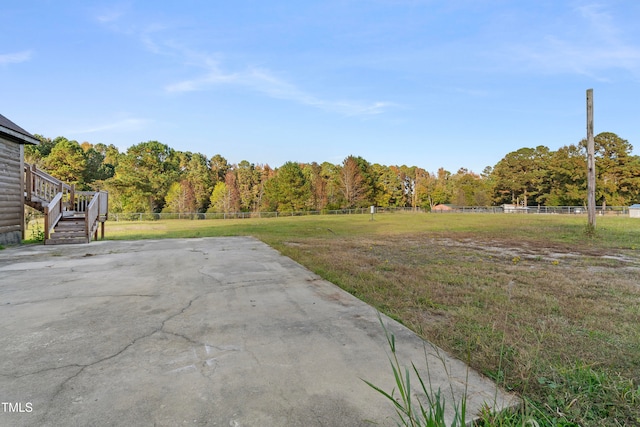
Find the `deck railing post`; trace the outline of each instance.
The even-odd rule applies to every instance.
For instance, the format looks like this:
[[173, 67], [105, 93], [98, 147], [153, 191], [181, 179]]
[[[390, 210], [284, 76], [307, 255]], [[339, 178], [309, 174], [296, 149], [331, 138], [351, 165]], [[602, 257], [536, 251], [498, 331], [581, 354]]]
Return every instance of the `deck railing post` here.
[[31, 185], [32, 177], [30, 165], [25, 166], [25, 188], [26, 196], [25, 194], [26, 199], [30, 201], [32, 192]]
[[90, 229], [89, 224], [89, 217], [88, 212], [85, 211], [85, 216], [84, 220], [85, 224], [85, 236], [87, 239], [87, 243], [90, 243], [91, 239]]
[[72, 184], [71, 187], [70, 191], [69, 210], [74, 211], [76, 210], [75, 205], [75, 184]]
[[46, 206], [44, 212], [44, 239], [45, 243], [49, 238], [50, 237], [49, 233], [49, 208], [50, 207]]
[[31, 166], [31, 173], [33, 177], [32, 182], [32, 190], [35, 191], [36, 187], [36, 172], [37, 168], [35, 164], [34, 164], [32, 165]]

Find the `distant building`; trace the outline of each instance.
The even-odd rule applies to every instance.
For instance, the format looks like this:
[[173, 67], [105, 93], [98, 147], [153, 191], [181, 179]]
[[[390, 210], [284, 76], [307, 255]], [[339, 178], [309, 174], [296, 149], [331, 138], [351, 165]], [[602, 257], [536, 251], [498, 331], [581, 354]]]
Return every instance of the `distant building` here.
[[640, 204], [635, 204], [629, 207], [629, 216], [632, 218], [640, 218]]
[[448, 212], [453, 210], [453, 208], [451, 206], [443, 204], [440, 204], [433, 206], [431, 209], [432, 212], [437, 212], [439, 213], [444, 212]]
[[0, 244], [19, 244], [24, 237], [25, 228], [24, 219], [24, 144], [31, 144], [36, 145], [40, 142], [31, 134], [0, 114]]
[[527, 213], [529, 210], [529, 208], [524, 206], [520, 206], [515, 204], [504, 204], [502, 205], [503, 209], [503, 213]]

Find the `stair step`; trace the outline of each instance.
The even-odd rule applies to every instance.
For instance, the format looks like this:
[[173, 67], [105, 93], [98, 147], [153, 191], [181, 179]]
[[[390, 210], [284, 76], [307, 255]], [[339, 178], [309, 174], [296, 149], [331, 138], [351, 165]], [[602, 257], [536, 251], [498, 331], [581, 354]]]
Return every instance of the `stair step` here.
[[56, 225], [50, 238], [44, 244], [51, 245], [74, 244], [84, 244], [89, 243], [85, 233], [85, 222], [83, 217], [73, 216], [67, 216], [60, 219], [60, 220]]
[[76, 217], [67, 217], [60, 219], [59, 224], [62, 223], [83, 223], [85, 222], [84, 218]]
[[78, 224], [71, 223], [69, 224], [57, 224], [54, 230], [68, 230], [72, 229], [83, 230], [85, 229], [85, 225], [84, 223]]
[[54, 233], [49, 237], [52, 238], [72, 238], [79, 237], [86, 238], [86, 236], [84, 232], [57, 232], [59, 233]]
[[51, 238], [45, 241], [46, 246], [47, 245], [51, 245], [72, 244], [85, 244], [89, 242], [85, 236], [76, 237], [58, 238], [54, 236], [54, 237]]
[[84, 234], [84, 227], [69, 227], [57, 228], [57, 227], [52, 231], [55, 233], [80, 233]]

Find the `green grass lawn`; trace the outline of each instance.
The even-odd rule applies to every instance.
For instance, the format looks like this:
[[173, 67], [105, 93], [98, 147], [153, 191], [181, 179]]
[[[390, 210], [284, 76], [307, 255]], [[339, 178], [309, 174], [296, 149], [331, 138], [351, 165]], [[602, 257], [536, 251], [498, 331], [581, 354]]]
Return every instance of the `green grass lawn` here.
[[466, 233], [484, 237], [519, 238], [531, 241], [550, 241], [555, 243], [578, 244], [596, 247], [631, 248], [640, 250], [640, 221], [623, 216], [598, 217], [597, 225], [598, 231], [594, 239], [585, 235], [587, 217], [574, 215], [464, 214], [427, 214], [397, 213], [393, 214], [377, 214], [372, 222], [370, 215], [338, 215], [287, 217], [262, 219], [134, 221], [130, 222], [108, 222], [108, 239], [138, 239], [231, 236], [236, 235], [252, 235], [261, 239], [272, 238], [277, 241], [280, 237], [288, 239], [297, 235], [304, 237], [320, 237], [324, 232], [345, 233], [351, 236], [398, 234], [417, 232], [444, 233], [462, 236]]
[[232, 220], [176, 220], [141, 222], [107, 222], [107, 239], [181, 238], [248, 235], [256, 237], [416, 331], [430, 341], [461, 358], [508, 389], [521, 393], [527, 405], [516, 417], [505, 416], [487, 421], [491, 425], [522, 425], [531, 418], [541, 425], [574, 426], [640, 425], [640, 220], [614, 216], [597, 217], [597, 234], [587, 236], [586, 216], [518, 214], [429, 214], [398, 213], [376, 215], [374, 222], [369, 215], [319, 216]]

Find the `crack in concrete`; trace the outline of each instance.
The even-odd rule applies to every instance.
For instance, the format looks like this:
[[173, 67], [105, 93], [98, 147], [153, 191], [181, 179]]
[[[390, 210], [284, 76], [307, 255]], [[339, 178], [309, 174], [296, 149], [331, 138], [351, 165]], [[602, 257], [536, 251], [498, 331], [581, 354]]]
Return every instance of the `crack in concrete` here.
[[181, 338], [189, 343], [193, 345], [207, 345], [204, 343], [196, 341], [189, 337], [185, 335], [176, 332], [168, 331], [163, 329], [157, 332], [162, 332], [168, 335], [173, 335], [173, 336]]
[[[40, 374], [45, 372], [74, 367], [80, 368], [79, 372], [87, 368], [118, 356], [140, 340], [151, 336], [158, 332], [162, 332], [174, 335], [179, 336], [190, 342], [197, 344], [202, 344], [197, 342], [196, 342], [185, 336], [176, 333], [164, 331], [164, 326], [167, 321], [182, 314], [190, 307], [194, 300], [199, 298], [202, 296], [198, 296], [190, 301], [182, 310], [164, 319], [159, 327], [146, 334], [137, 337], [123, 348], [114, 354], [87, 364], [72, 364], [43, 369], [19, 375], [9, 375], [0, 373], [0, 376], [8, 378], [17, 379], [28, 376]], [[65, 381], [66, 382], [74, 377], [71, 377]]]
[[203, 254], [205, 256], [209, 254], [209, 252], [205, 250], [202, 249], [190, 248], [185, 249], [189, 252], [198, 253], [199, 253]]
[[[194, 345], [205, 346], [218, 349], [223, 352], [229, 350], [225, 348], [214, 346], [199, 342], [184, 334], [166, 330], [166, 323], [185, 313], [192, 305], [196, 300], [213, 292], [212, 291], [198, 295], [191, 299], [181, 309], [166, 317], [162, 320], [159, 326], [135, 338], [129, 343], [115, 353], [86, 364], [71, 364], [63, 366], [42, 369], [32, 372], [16, 376], [0, 374], [0, 376], [11, 378], [20, 378], [28, 376], [37, 375], [52, 371], [75, 368], [77, 369], [73, 374], [62, 381], [56, 388], [48, 400], [47, 408], [43, 413], [39, 420], [41, 424], [47, 420], [52, 407], [52, 403], [64, 392], [70, 382], [82, 375], [87, 369], [118, 357], [140, 341], [150, 337], [159, 332], [179, 337]], [[135, 297], [156, 297], [161, 296], [156, 294], [112, 294], [110, 295], [101, 295], [69, 296], [61, 298], [55, 298], [24, 302], [10, 305], [20, 305], [40, 302], [60, 300], [71, 298]], [[218, 367], [218, 362], [215, 357], [201, 361], [200, 365], [198, 370], [202, 376], [210, 379], [215, 373]], [[224, 285], [221, 281], [216, 279], [207, 274], [200, 271], [203, 279], [214, 280], [219, 285]], [[212, 370], [210, 373], [204, 373], [205, 366]]]
[[[193, 363], [165, 372], [170, 374], [188, 371], [197, 371], [200, 376], [209, 380], [215, 376], [216, 372], [220, 365], [220, 359], [233, 353], [243, 351], [244, 348], [233, 345], [211, 345], [196, 341], [184, 335], [164, 331], [164, 333], [182, 338], [187, 342], [195, 347], [191, 349]], [[204, 346], [204, 352], [202, 349]]]
[[[135, 338], [131, 342], [115, 353], [84, 365], [78, 364], [67, 365], [63, 367], [51, 368], [44, 369], [36, 372], [22, 375], [20, 377], [29, 375], [33, 375], [49, 371], [72, 367], [80, 367], [76, 373], [62, 381], [49, 400], [49, 402], [54, 402], [64, 390], [67, 384], [85, 371], [86, 369], [115, 358], [121, 355], [139, 341], [149, 337], [161, 331], [164, 332], [165, 323], [174, 318], [182, 314], [188, 309], [189, 309], [194, 301], [203, 295], [199, 295], [192, 299], [179, 311], [169, 316], [162, 321], [159, 327], [153, 329], [152, 331]], [[40, 418], [41, 421], [48, 419], [50, 405], [48, 405], [43, 417]]]
[[125, 297], [157, 297], [161, 295], [155, 294], [110, 294], [108, 295], [71, 295], [63, 297], [52, 298], [37, 300], [33, 300], [15, 303], [6, 302], [7, 305], [16, 306], [27, 304], [32, 304], [45, 302], [62, 300], [71, 299], [94, 298], [106, 298], [110, 297], [114, 298]]
[[63, 369], [74, 368], [78, 368], [82, 369], [88, 365], [74, 364], [70, 364], [68, 365], [62, 365], [64, 366], [45, 368], [40, 370], [27, 373], [18, 375], [14, 375], [0, 374], [1, 378], [2, 377], [14, 379], [18, 379], [29, 376], [36, 375], [52, 371]]
[[256, 279], [233, 281], [224, 281], [218, 280], [219, 282], [220, 289], [225, 290], [228, 288], [239, 289], [259, 286], [266, 285], [272, 285], [276, 284], [273, 279], [269, 278], [267, 279]]

